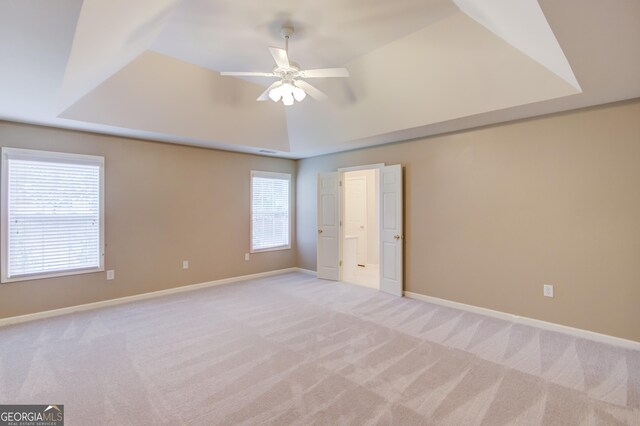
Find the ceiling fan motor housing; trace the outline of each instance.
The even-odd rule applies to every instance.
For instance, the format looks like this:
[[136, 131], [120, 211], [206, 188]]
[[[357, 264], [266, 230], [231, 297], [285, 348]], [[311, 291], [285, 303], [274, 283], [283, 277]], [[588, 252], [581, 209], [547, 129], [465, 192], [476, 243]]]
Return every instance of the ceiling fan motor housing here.
[[291, 26], [286, 25], [281, 28], [281, 34], [283, 38], [288, 39], [294, 32], [294, 28]]

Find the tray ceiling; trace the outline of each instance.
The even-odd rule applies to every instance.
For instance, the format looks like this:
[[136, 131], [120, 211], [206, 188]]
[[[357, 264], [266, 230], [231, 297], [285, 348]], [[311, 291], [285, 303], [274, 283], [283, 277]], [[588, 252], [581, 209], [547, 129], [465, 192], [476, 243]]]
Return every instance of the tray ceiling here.
[[[596, 0], [541, 1], [401, 0], [393, 3], [383, 0], [363, 2], [357, 0], [242, 2], [227, 0], [62, 0], [55, 2], [0, 0], [0, 119], [28, 122], [246, 152], [275, 151], [278, 156], [298, 158], [430, 135], [640, 96], [640, 3], [633, 0], [603, 2]], [[243, 79], [219, 76], [219, 71], [269, 71], [274, 65], [266, 47], [284, 45], [278, 34], [282, 23], [292, 23], [297, 30], [290, 41], [290, 56], [305, 68], [344, 66], [350, 70], [351, 78], [312, 81], [330, 97], [323, 104], [308, 98], [291, 106], [254, 100], [272, 80], [265, 78]]]

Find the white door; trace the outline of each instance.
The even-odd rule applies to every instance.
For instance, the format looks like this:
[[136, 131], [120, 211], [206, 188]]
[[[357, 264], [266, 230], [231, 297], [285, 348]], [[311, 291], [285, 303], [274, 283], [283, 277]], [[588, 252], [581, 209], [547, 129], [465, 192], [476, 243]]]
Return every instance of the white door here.
[[340, 177], [341, 173], [337, 172], [331, 173], [323, 173], [318, 175], [317, 203], [317, 230], [318, 234], [317, 243], [317, 274], [318, 278], [333, 280], [340, 280], [340, 203]]
[[380, 290], [398, 296], [403, 296], [403, 192], [402, 169], [401, 165], [386, 166], [380, 170], [380, 227], [381, 231], [380, 270]]
[[357, 237], [357, 251], [356, 258], [357, 264], [364, 265], [367, 263], [367, 247], [368, 243], [367, 236], [367, 181], [365, 176], [350, 177], [347, 172], [344, 181], [344, 188], [345, 193], [344, 200], [345, 205], [344, 216], [345, 235]]

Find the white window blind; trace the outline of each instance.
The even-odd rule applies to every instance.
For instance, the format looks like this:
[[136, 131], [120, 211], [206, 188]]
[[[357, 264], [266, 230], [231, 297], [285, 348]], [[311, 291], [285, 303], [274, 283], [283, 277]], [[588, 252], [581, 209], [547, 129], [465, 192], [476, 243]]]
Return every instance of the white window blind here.
[[102, 270], [103, 262], [102, 189], [103, 161], [102, 157], [3, 148], [3, 281], [8, 281]]
[[290, 186], [291, 174], [251, 171], [251, 240], [251, 251], [269, 250], [290, 248]]

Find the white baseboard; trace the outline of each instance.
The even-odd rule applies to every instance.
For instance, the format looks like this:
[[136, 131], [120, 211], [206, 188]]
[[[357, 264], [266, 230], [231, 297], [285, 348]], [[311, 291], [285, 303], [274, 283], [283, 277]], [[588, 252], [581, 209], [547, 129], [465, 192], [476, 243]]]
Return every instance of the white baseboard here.
[[94, 309], [158, 297], [173, 294], [226, 284], [253, 279], [283, 274], [290, 272], [302, 272], [306, 271], [295, 267], [270, 271], [253, 274], [234, 277], [189, 285], [162, 290], [128, 296], [96, 302], [51, 310], [0, 319], [0, 327], [34, 320], [58, 316], [76, 312]]
[[[131, 302], [221, 285], [265, 277], [279, 275], [291, 272], [298, 272], [316, 276], [316, 271], [295, 267], [269, 271], [217, 280], [140, 294], [46, 311], [0, 319], [0, 327], [40, 319], [52, 317]], [[640, 350], [640, 342], [630, 340], [585, 330], [503, 312], [411, 292], [405, 291], [404, 295], [409, 298], [485, 315], [521, 324], [558, 332], [634, 350]]]
[[417, 293], [404, 291], [406, 297], [431, 303], [497, 318], [516, 323], [571, 335], [577, 337], [635, 350], [640, 350], [640, 342], [625, 339], [586, 330], [544, 321], [527, 317], [519, 316], [503, 312], [438, 298]]

